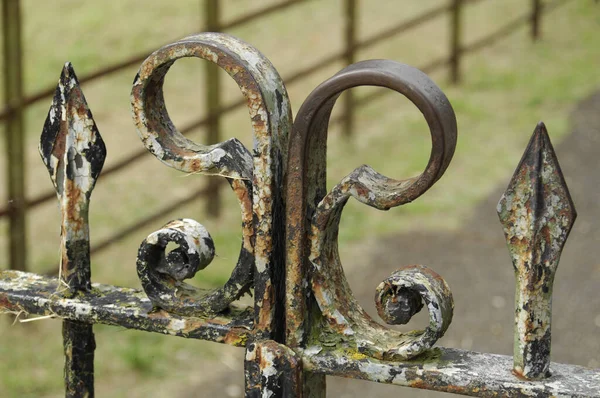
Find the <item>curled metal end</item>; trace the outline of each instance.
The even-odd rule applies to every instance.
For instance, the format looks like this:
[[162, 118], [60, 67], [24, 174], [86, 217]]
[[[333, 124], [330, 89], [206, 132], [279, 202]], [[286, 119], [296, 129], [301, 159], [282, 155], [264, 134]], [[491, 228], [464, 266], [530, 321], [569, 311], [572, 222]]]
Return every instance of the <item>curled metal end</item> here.
[[407, 324], [413, 316], [421, 310], [423, 306], [422, 299], [418, 292], [409, 288], [398, 286], [391, 281], [392, 276], [378, 286], [375, 298], [377, 310], [380, 317], [388, 324], [394, 325]]
[[[387, 60], [371, 60], [350, 65], [323, 83], [312, 92], [299, 110], [294, 126], [294, 133], [303, 138], [305, 147], [293, 147], [290, 151], [289, 181], [302, 182], [306, 185], [305, 192], [309, 210], [314, 206], [309, 235], [309, 260], [312, 265], [310, 278], [315, 300], [336, 337], [350, 348], [377, 359], [390, 360], [404, 360], [414, 357], [430, 347], [445, 333], [452, 319], [453, 303], [451, 292], [441, 277], [426, 267], [418, 265], [401, 268], [378, 287], [376, 298], [378, 310], [384, 321], [393, 324], [404, 324], [426, 304], [430, 315], [430, 325], [426, 330], [403, 333], [387, 328], [371, 319], [354, 297], [344, 274], [339, 254], [337, 240], [343, 208], [351, 197], [366, 205], [383, 210], [412, 202], [434, 185], [443, 175], [453, 157], [457, 136], [457, 123], [451, 104], [439, 87], [424, 73], [410, 66]], [[325, 194], [325, 172], [318, 167], [321, 161], [324, 165], [328, 123], [336, 100], [345, 90], [362, 85], [385, 87], [404, 95], [421, 111], [429, 127], [432, 145], [428, 164], [420, 175], [402, 179], [388, 178], [367, 165], [358, 167]], [[288, 192], [288, 210], [303, 212], [302, 207], [294, 203], [294, 190]], [[305, 182], [294, 170], [308, 170]], [[332, 337], [321, 335], [321, 342]], [[297, 164], [292, 161], [301, 155]]]
[[423, 332], [410, 332], [417, 338], [411, 339], [410, 343], [389, 351], [383, 356], [388, 357], [400, 356], [405, 357], [411, 357], [417, 355], [427, 349], [432, 347], [435, 342], [444, 335], [452, 320], [454, 304], [452, 294], [447, 284], [441, 276], [426, 266], [420, 265], [411, 265], [400, 268], [378, 286], [376, 291], [375, 300], [378, 313], [387, 324], [407, 324], [412, 316], [421, 310], [424, 302], [428, 308], [430, 320], [428, 327]]
[[[213, 260], [215, 253], [214, 243], [210, 235], [204, 226], [191, 219], [180, 219], [169, 222], [159, 230], [149, 235], [142, 243], [138, 252], [137, 267], [138, 275], [145, 291], [149, 298], [155, 306], [171, 312], [186, 315], [201, 314], [215, 312], [213, 308], [206, 308], [201, 304], [205, 292], [181, 281], [191, 278], [200, 270], [204, 269]], [[167, 254], [167, 247], [169, 243], [174, 243], [179, 246]]]

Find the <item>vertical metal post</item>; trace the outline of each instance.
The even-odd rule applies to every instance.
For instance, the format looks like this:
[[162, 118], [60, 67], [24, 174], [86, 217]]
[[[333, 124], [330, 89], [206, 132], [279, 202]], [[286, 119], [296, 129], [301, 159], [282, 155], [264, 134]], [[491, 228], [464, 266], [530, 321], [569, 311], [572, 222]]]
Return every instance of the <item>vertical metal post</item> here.
[[500, 220], [502, 224], [513, 264], [516, 280], [514, 355], [514, 373], [529, 380], [543, 379], [550, 376], [552, 302], [553, 284], [561, 253], [576, 218], [577, 214], [544, 123], [539, 123], [536, 127], [525, 153], [497, 207]]
[[457, 84], [460, 80], [460, 66], [461, 46], [460, 42], [461, 30], [461, 17], [462, 0], [452, 0], [450, 26], [450, 81]]
[[531, 36], [534, 41], [540, 39], [540, 21], [541, 17], [542, 5], [541, 0], [532, 0], [531, 23]]
[[11, 269], [26, 270], [26, 214], [25, 181], [24, 121], [22, 103], [23, 94], [22, 67], [21, 26], [20, 4], [19, 0], [2, 0], [2, 11], [4, 71], [4, 90], [5, 104], [10, 110], [5, 129], [6, 139], [6, 162], [8, 189], [9, 223], [9, 265]]
[[[209, 119], [207, 127], [207, 139], [208, 143], [212, 144], [220, 142], [220, 125], [221, 117], [220, 113], [221, 95], [219, 76], [219, 69], [217, 65], [207, 62], [205, 72], [206, 113]], [[219, 181], [215, 178], [208, 178], [208, 189], [206, 197], [206, 215], [217, 218], [221, 212], [221, 199]], [[216, 32], [220, 30], [220, 13], [218, 0], [204, 0], [204, 25], [206, 31]]]
[[[57, 89], [44, 126], [40, 141], [40, 153], [49, 173], [58, 195], [62, 215], [61, 230], [61, 253], [60, 284], [56, 293], [68, 297], [87, 292], [91, 289], [90, 243], [89, 238], [89, 206], [91, 193], [103, 166], [106, 155], [105, 145], [97, 129], [71, 64], [67, 63], [62, 72]], [[63, 320], [63, 342], [65, 358], [64, 378], [65, 376], [66, 398], [85, 397], [93, 398], [94, 394], [94, 359], [95, 341], [92, 325], [76, 320]]]
[[[355, 60], [356, 26], [356, 14], [357, 4], [356, 0], [345, 0], [345, 24], [344, 37], [346, 50], [345, 51], [345, 59], [346, 65], [354, 64]], [[347, 90], [344, 94], [345, 98], [344, 99], [343, 133], [347, 136], [352, 136], [354, 132], [354, 126], [355, 122], [354, 113], [354, 98], [352, 90]]]

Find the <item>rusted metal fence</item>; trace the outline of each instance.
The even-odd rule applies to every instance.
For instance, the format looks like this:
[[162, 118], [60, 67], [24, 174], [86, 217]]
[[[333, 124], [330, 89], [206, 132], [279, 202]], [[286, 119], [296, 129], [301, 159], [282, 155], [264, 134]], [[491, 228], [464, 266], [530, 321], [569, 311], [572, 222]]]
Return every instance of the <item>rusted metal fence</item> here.
[[[7, 205], [0, 207], [0, 219], [6, 217], [9, 221], [9, 256], [8, 263], [11, 269], [25, 270], [27, 266], [26, 218], [28, 210], [52, 200], [56, 193], [49, 191], [30, 198], [25, 191], [24, 142], [23, 116], [26, 107], [52, 97], [55, 88], [49, 88], [27, 96], [23, 96], [20, 60], [22, 56], [20, 32], [21, 19], [19, 11], [19, 0], [2, 0], [3, 9], [4, 67], [5, 106], [0, 111], [0, 122], [4, 122], [7, 139], [7, 152], [6, 161], [8, 192]], [[461, 41], [461, 15], [464, 7], [482, 0], [453, 0], [367, 38], [358, 39], [357, 26], [360, 11], [357, 0], [344, 0], [344, 50], [318, 60], [314, 64], [290, 74], [285, 80], [287, 84], [296, 82], [339, 61], [349, 64], [354, 62], [358, 51], [393, 37], [446, 14], [450, 15], [450, 34], [449, 55], [438, 58], [421, 67], [426, 73], [449, 65], [450, 80], [454, 82], [460, 81], [460, 61], [462, 57], [496, 41], [523, 25], [531, 24], [531, 34], [534, 39], [540, 35], [541, 15], [567, 0], [559, 0], [544, 4], [538, 0], [532, 0], [531, 9], [520, 17], [508, 22], [504, 27], [468, 45], [463, 45]], [[184, 134], [200, 127], [207, 127], [207, 142], [216, 142], [220, 140], [221, 120], [228, 114], [244, 105], [242, 101], [226, 105], [221, 102], [219, 77], [215, 68], [206, 68], [206, 116], [180, 128]], [[306, 0], [287, 0], [261, 9], [227, 22], [220, 21], [219, 0], [203, 0], [204, 25], [207, 31], [223, 31], [251, 22], [280, 10], [306, 2]], [[353, 116], [356, 108], [382, 94], [378, 92], [359, 99], [354, 98], [351, 92], [346, 92], [344, 100], [343, 115], [336, 122], [342, 121], [344, 134], [352, 135], [355, 129]], [[207, 213], [216, 217], [220, 214], [219, 184], [211, 179], [208, 185], [181, 200], [184, 204], [201, 194], [206, 198]], [[80, 84], [93, 81], [140, 63], [149, 53], [143, 53], [81, 77]], [[92, 252], [103, 250], [128, 233], [149, 224], [166, 210], [161, 208], [157, 213], [126, 227], [92, 248]], [[103, 176], [113, 175], [141, 159], [146, 151], [140, 150], [104, 170]]]
[[[430, 315], [426, 329], [400, 333], [373, 320], [355, 299], [344, 274], [338, 250], [338, 229], [345, 204], [351, 199], [383, 211], [417, 200], [443, 176], [453, 157], [457, 141], [457, 124], [452, 105], [438, 86], [421, 70], [390, 60], [361, 61], [346, 67], [318, 86], [303, 102], [294, 121], [284, 82], [268, 59], [252, 46], [224, 33], [200, 33], [167, 45], [150, 55], [142, 64], [132, 86], [132, 113], [138, 134], [147, 150], [164, 164], [186, 173], [218, 174], [228, 182], [239, 202], [242, 216], [242, 244], [238, 260], [227, 283], [214, 290], [199, 289], [184, 282], [209, 265], [215, 255], [215, 244], [206, 228], [192, 219], [173, 220], [146, 237], [139, 247], [136, 266], [143, 291], [91, 283], [90, 245], [88, 215], [90, 196], [105, 161], [106, 150], [71, 64], [65, 64], [42, 132], [39, 149], [59, 199], [61, 211], [61, 265], [58, 279], [12, 270], [0, 271], [0, 310], [20, 316], [36, 315], [63, 319], [66, 397], [94, 397], [94, 324], [98, 323], [216, 342], [244, 348], [245, 397], [324, 397], [326, 374], [480, 397], [600, 397], [600, 370], [550, 362], [553, 283], [561, 252], [577, 215], [544, 123], [538, 124], [497, 209], [515, 271], [514, 357], [433, 346], [450, 327], [455, 306], [450, 288], [441, 276], [425, 265], [407, 265], [395, 271], [376, 288], [375, 302], [379, 316], [389, 325], [404, 324], [425, 307]], [[421, 175], [399, 181], [382, 175], [367, 165], [359, 166], [327, 192], [325, 179], [328, 126], [335, 103], [343, 92], [357, 86], [379, 86], [404, 95], [422, 112], [430, 131], [432, 148], [429, 161]], [[248, 149], [235, 138], [207, 147], [188, 140], [177, 130], [166, 112], [162, 85], [171, 64], [182, 57], [195, 57], [211, 61], [231, 75], [244, 95], [254, 135], [254, 149]], [[246, 307], [237, 300], [251, 292], [255, 304]]]

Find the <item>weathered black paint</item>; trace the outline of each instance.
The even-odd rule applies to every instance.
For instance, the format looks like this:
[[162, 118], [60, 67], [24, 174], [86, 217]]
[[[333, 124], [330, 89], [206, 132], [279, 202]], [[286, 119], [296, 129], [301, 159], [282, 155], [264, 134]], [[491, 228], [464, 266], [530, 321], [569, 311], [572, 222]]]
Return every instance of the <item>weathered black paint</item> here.
[[94, 396], [94, 351], [96, 347], [95, 340], [91, 324], [68, 320], [63, 322], [63, 336], [65, 356], [65, 370], [64, 375], [66, 383], [66, 390], [65, 397], [70, 398], [84, 397], [91, 398]]
[[[62, 214], [61, 231], [61, 283], [56, 293], [68, 298], [87, 292], [91, 289], [91, 276], [88, 213], [90, 196], [103, 166], [106, 155], [105, 145], [98, 131], [72, 66], [68, 62], [63, 69], [41, 136], [39, 150], [57, 192]], [[65, 359], [64, 377], [67, 397], [94, 397], [93, 367], [95, 344], [92, 325], [66, 319], [63, 323], [63, 340]]]
[[[370, 319], [351, 294], [337, 251], [338, 228], [344, 206], [351, 197], [383, 211], [415, 200], [442, 176], [452, 158], [456, 141], [456, 121], [448, 99], [425, 74], [408, 66], [385, 60], [367, 61], [348, 66], [312, 92], [299, 111], [291, 136], [291, 110], [283, 82], [269, 61], [254, 48], [228, 35], [208, 33], [188, 37], [158, 50], [144, 62], [133, 82], [132, 101], [134, 120], [144, 145], [165, 164], [188, 173], [217, 174], [227, 179], [240, 204], [242, 216], [242, 245], [237, 263], [227, 284], [213, 291], [201, 291], [182, 282], [207, 266], [216, 252], [211, 237], [201, 224], [189, 219], [174, 220], [146, 238], [139, 249], [137, 267], [144, 291], [90, 283], [88, 212], [90, 194], [104, 162], [105, 149], [70, 64], [65, 65], [42, 135], [40, 151], [58, 193], [63, 216], [61, 281], [21, 272], [0, 272], [0, 309], [22, 314], [48, 315], [64, 318], [65, 374], [67, 397], [93, 396], [94, 337], [91, 324], [98, 323], [223, 343], [245, 348], [246, 397], [325, 397], [325, 374], [475, 396], [600, 397], [600, 375], [595, 371], [569, 365], [550, 364], [550, 300], [553, 278], [560, 251], [548, 249], [556, 242], [561, 249], [576, 215], [544, 126], [540, 124], [499, 208], [517, 273], [517, 336], [525, 344], [515, 344], [515, 374], [530, 378], [549, 377], [543, 381], [524, 380], [511, 373], [511, 357], [432, 347], [450, 325], [453, 312], [452, 294], [443, 279], [428, 267], [415, 265], [401, 267], [376, 288], [375, 302], [382, 319], [391, 324], [405, 323], [426, 305], [431, 319], [426, 330], [399, 334]], [[407, 96], [423, 113], [433, 136], [431, 158], [422, 175], [398, 181], [385, 177], [368, 166], [358, 167], [327, 193], [326, 184], [327, 125], [335, 102], [343, 91], [360, 84], [387, 87]], [[232, 75], [246, 98], [256, 142], [251, 152], [236, 139], [204, 147], [187, 139], [175, 128], [166, 111], [162, 89], [165, 75], [175, 60], [187, 56], [200, 57], [215, 63]], [[254, 293], [254, 307], [240, 308], [233, 302], [245, 293]], [[533, 215], [533, 223], [512, 207], [516, 202]], [[523, 237], [517, 225], [527, 225], [533, 233]], [[180, 247], [166, 254], [167, 243], [176, 242]], [[521, 311], [527, 312], [524, 328], [518, 322]], [[530, 338], [537, 324], [545, 333]]]
[[498, 205], [498, 213], [503, 227], [515, 273], [516, 282], [514, 364], [515, 373], [528, 379], [542, 379], [550, 376], [551, 327], [552, 307], [552, 288], [561, 253], [576, 218], [577, 214], [545, 126], [541, 121], [536, 127], [523, 156], [509, 184]]

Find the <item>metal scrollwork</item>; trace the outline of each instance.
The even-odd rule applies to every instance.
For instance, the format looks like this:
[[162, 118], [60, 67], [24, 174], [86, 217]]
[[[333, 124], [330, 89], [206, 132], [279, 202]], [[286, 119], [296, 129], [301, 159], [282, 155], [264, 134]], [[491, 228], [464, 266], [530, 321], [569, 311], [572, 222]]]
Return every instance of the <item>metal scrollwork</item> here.
[[[430, 311], [431, 326], [425, 331], [402, 333], [384, 327], [372, 319], [356, 301], [345, 277], [339, 256], [337, 239], [342, 210], [350, 197], [377, 209], [384, 210], [410, 202], [425, 192], [442, 176], [452, 157], [456, 142], [456, 120], [451, 105], [438, 86], [420, 71], [409, 66], [386, 60], [371, 60], [357, 63], [344, 69], [315, 89], [301, 107], [295, 122], [293, 142], [303, 143], [290, 151], [290, 157], [301, 154], [290, 168], [303, 170], [304, 175], [294, 174], [291, 178], [298, 178], [307, 186], [302, 194], [307, 201], [305, 210], [311, 217], [307, 227], [310, 282], [315, 301], [326, 322], [326, 331], [321, 330], [318, 340], [307, 343], [317, 345], [325, 339], [335, 341], [338, 346], [356, 350], [371, 357], [388, 360], [408, 359], [431, 347], [445, 332], [451, 321], [453, 306], [452, 296], [445, 282], [436, 274], [423, 266], [415, 266], [399, 270], [380, 286], [377, 296], [379, 308], [385, 319], [404, 323], [420, 309], [422, 296]], [[417, 106], [427, 121], [432, 136], [432, 150], [428, 164], [420, 176], [403, 180], [394, 180], [378, 173], [368, 165], [359, 166], [325, 195], [325, 147], [329, 119], [336, 100], [343, 91], [361, 85], [383, 86], [403, 94]], [[290, 305], [297, 305], [300, 300], [290, 296]], [[295, 208], [287, 211], [293, 221]]]
[[392, 325], [407, 324], [413, 315], [417, 313], [422, 309], [424, 300], [429, 313], [429, 324], [423, 332], [418, 334], [418, 338], [411, 342], [407, 347], [402, 347], [407, 356], [413, 356], [412, 353], [422, 351], [423, 347], [431, 347], [437, 340], [443, 336], [452, 321], [453, 313], [453, 301], [452, 294], [447, 284], [440, 275], [423, 265], [411, 265], [403, 267], [396, 271], [379, 285], [376, 290], [375, 301], [379, 316], [387, 323]]
[[[89, 198], [105, 161], [106, 150], [71, 64], [65, 64], [41, 137], [40, 152], [57, 192], [61, 210], [61, 263], [59, 279], [16, 271], [0, 271], [0, 311], [63, 318], [66, 396], [94, 396], [94, 323], [223, 343], [244, 348], [245, 397], [325, 397], [325, 376], [339, 376], [475, 396], [539, 396], [600, 397], [599, 370], [550, 362], [553, 282], [562, 250], [576, 218], [575, 208], [545, 126], [539, 123], [519, 165], [497, 208], [514, 265], [516, 285], [514, 357], [440, 347], [429, 350], [447, 330], [453, 318], [453, 298], [449, 287], [440, 275], [424, 265], [404, 265], [377, 286], [374, 303], [382, 320], [391, 325], [406, 324], [426, 306], [430, 317], [426, 329], [401, 332], [374, 321], [354, 298], [339, 257], [338, 235], [343, 209], [350, 198], [382, 211], [416, 200], [440, 179], [450, 162], [456, 146], [457, 128], [454, 112], [442, 90], [421, 71], [393, 61], [371, 60], [348, 66], [316, 88], [302, 105], [293, 124], [287, 92], [273, 65], [253, 47], [233, 37], [217, 33], [201, 33], [160, 48], [143, 62], [132, 86], [133, 119], [145, 147], [164, 164], [187, 173], [202, 173], [226, 178], [238, 198], [242, 215], [242, 248], [229, 280], [217, 289], [199, 289], [184, 282], [209, 265], [215, 256], [215, 245], [207, 229], [192, 219], [173, 220], [148, 236], [138, 249], [137, 270], [144, 291], [90, 282]], [[385, 176], [366, 165], [358, 167], [328, 191], [326, 187], [326, 156], [328, 123], [337, 98], [347, 89], [361, 85], [386, 87], [405, 96], [423, 113], [432, 137], [430, 160], [421, 175], [399, 181]], [[165, 77], [172, 64], [181, 57], [197, 57], [217, 64], [235, 80], [247, 101], [255, 142], [251, 151], [234, 138], [214, 145], [200, 145], [182, 136], [168, 116], [162, 89]], [[254, 294], [254, 307], [233, 302], [251, 289]]]
[[[199, 223], [190, 219], [182, 219], [169, 222], [159, 230], [148, 236], [141, 245], [138, 253], [137, 266], [138, 275], [144, 289], [149, 297], [153, 297], [153, 304], [163, 309], [185, 315], [198, 314], [198, 307], [214, 312], [219, 311], [219, 307], [214, 308], [212, 303], [219, 303], [222, 299], [220, 291], [208, 293], [183, 282], [183, 280], [194, 277], [197, 271], [204, 269], [213, 260], [215, 253], [214, 243], [208, 231]], [[172, 242], [179, 246], [166, 254], [167, 247]]]
[[[225, 177], [238, 198], [242, 215], [242, 246], [238, 260], [230, 278], [223, 287], [208, 293], [181, 283], [181, 279], [190, 278], [215, 253], [210, 236], [201, 225], [191, 220], [174, 221], [148, 237], [141, 246], [138, 258], [138, 272], [145, 291], [155, 306], [177, 313], [191, 315], [204, 315], [225, 310], [229, 304], [253, 287], [259, 295], [272, 294], [268, 280], [274, 249], [272, 236], [274, 213], [283, 208], [283, 199], [273, 187], [282, 185], [286, 157], [288, 132], [291, 127], [291, 112], [287, 94], [280, 77], [269, 61], [253, 47], [231, 36], [217, 33], [201, 33], [165, 46], [152, 54], [143, 62], [133, 84], [132, 95], [133, 116], [139, 135], [147, 149], [166, 165], [187, 173], [199, 173]], [[171, 121], [166, 108], [162, 89], [166, 74], [173, 63], [182, 57], [197, 57], [214, 63], [226, 71], [236, 82], [247, 101], [255, 140], [255, 145], [252, 152], [235, 138], [213, 145], [200, 145], [184, 137]], [[190, 250], [190, 256], [184, 249], [164, 256], [165, 244], [171, 239]], [[199, 246], [192, 244], [185, 246], [190, 239], [204, 235]], [[197, 254], [208, 253], [202, 260], [197, 261]], [[255, 265], [261, 275], [256, 282]], [[188, 268], [180, 268], [187, 263]]]

